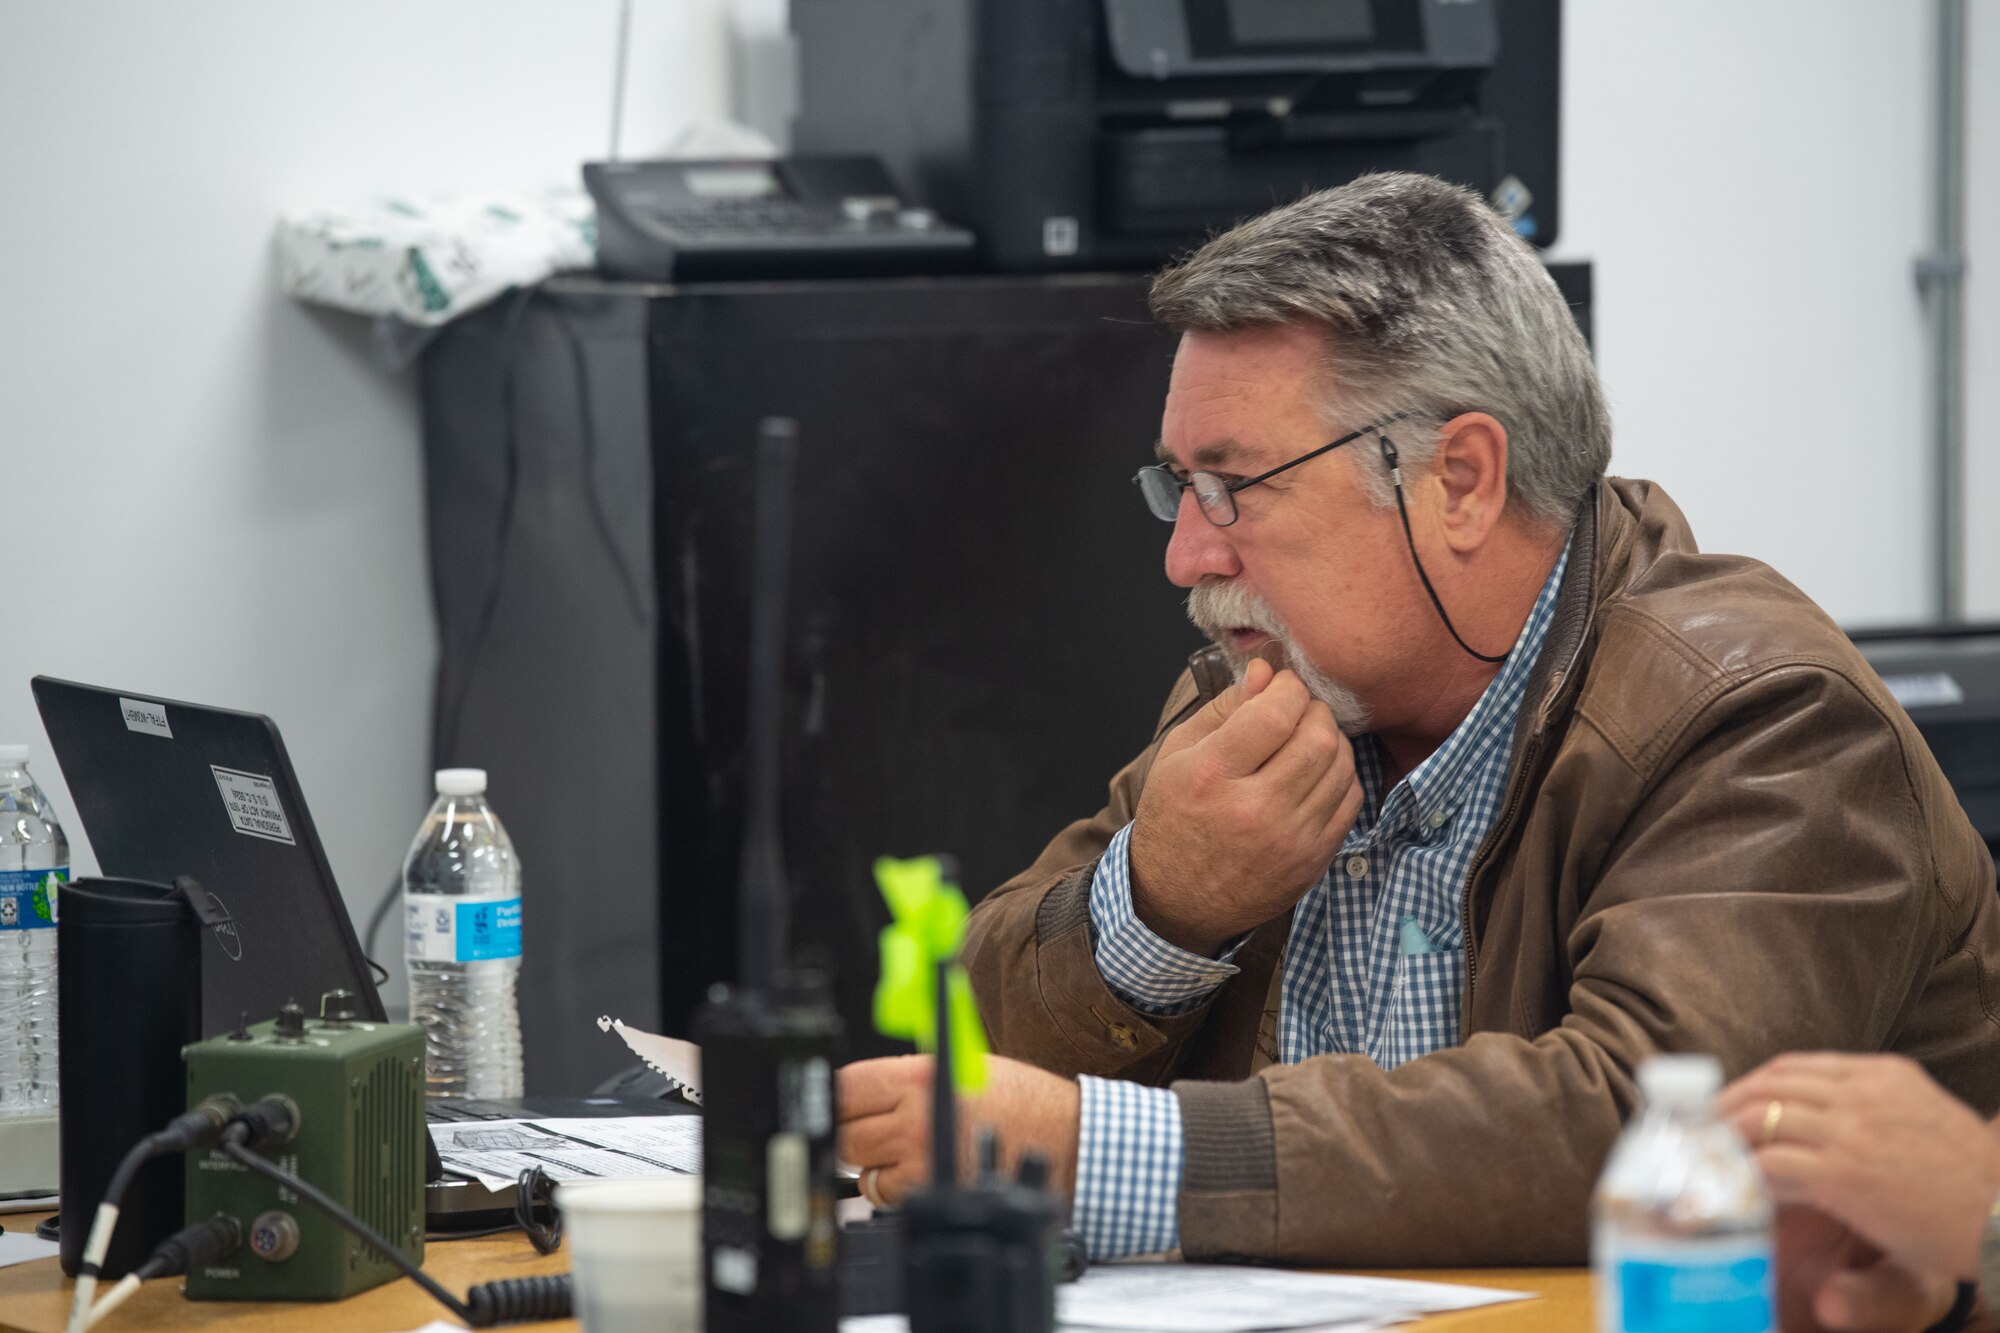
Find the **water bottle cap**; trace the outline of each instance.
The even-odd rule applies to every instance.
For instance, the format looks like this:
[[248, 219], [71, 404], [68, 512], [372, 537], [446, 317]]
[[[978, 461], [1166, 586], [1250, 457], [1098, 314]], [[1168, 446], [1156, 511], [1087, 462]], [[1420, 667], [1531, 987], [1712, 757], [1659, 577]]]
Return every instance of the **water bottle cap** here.
[[30, 756], [30, 747], [26, 744], [14, 743], [0, 744], [0, 765], [12, 765], [26, 763]]
[[464, 796], [484, 793], [487, 785], [487, 770], [476, 768], [449, 768], [437, 770], [435, 774], [436, 792], [441, 795]]
[[1699, 1106], [1713, 1099], [1722, 1087], [1722, 1071], [1719, 1063], [1713, 1056], [1692, 1054], [1654, 1056], [1643, 1063], [1637, 1073], [1640, 1089], [1648, 1106], [1661, 1108]]

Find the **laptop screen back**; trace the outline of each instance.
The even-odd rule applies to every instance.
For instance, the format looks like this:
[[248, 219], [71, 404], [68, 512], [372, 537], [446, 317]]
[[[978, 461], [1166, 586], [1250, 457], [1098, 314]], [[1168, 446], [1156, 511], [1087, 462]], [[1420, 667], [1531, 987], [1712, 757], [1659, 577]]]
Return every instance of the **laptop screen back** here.
[[381, 1021], [387, 1017], [275, 725], [265, 717], [37, 677], [32, 689], [62, 772], [103, 875], [167, 882], [191, 874], [219, 903], [231, 921], [205, 929], [202, 952], [204, 1036], [232, 1030], [246, 1013], [252, 1023], [273, 1017], [288, 999], [317, 1015], [323, 993], [341, 987], [358, 995], [362, 1014]]

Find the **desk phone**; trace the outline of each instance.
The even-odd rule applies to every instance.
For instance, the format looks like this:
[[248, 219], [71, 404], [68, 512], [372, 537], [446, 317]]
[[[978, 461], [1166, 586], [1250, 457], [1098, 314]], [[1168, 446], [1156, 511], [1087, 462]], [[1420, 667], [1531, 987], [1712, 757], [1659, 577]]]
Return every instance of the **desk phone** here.
[[908, 272], [944, 272], [969, 266], [976, 242], [970, 232], [944, 223], [930, 209], [906, 207], [885, 168], [872, 156], [846, 155], [758, 159], [719, 159], [586, 163], [583, 181], [597, 205], [599, 269], [608, 278], [674, 282], [735, 278], [815, 277]]

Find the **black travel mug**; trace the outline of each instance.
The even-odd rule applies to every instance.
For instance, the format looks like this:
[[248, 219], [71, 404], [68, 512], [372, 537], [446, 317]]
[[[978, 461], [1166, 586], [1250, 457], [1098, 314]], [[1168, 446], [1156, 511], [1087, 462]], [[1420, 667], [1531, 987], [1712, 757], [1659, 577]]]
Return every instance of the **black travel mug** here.
[[[58, 889], [58, 1055], [60, 1090], [60, 1263], [64, 1274], [77, 1274], [94, 1217], [118, 1163], [132, 1146], [186, 1109], [186, 1086], [181, 1049], [201, 1037], [200, 925], [188, 899], [173, 886], [136, 880], [101, 878], [75, 880]], [[146, 1260], [155, 1245], [184, 1225], [184, 1164], [178, 1154], [154, 1160], [139, 1171], [124, 1194], [118, 1226], [100, 1270], [106, 1279], [118, 1279]]]

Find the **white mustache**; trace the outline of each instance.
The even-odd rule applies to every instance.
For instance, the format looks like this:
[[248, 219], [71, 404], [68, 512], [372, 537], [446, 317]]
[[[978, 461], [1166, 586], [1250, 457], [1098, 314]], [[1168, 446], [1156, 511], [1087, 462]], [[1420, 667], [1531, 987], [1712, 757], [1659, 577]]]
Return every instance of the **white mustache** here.
[[1187, 614], [1195, 626], [1214, 639], [1220, 639], [1229, 631], [1236, 629], [1252, 629], [1289, 642], [1289, 636], [1281, 622], [1264, 601], [1253, 593], [1231, 582], [1217, 582], [1197, 586], [1190, 591], [1187, 601]]
[[1328, 706], [1340, 727], [1350, 735], [1362, 735], [1369, 723], [1368, 710], [1352, 692], [1323, 673], [1306, 658], [1280, 620], [1261, 598], [1230, 581], [1203, 584], [1191, 589], [1187, 601], [1188, 618], [1226, 652], [1239, 679], [1246, 664], [1230, 646], [1227, 636], [1231, 630], [1248, 629], [1269, 635], [1282, 651], [1285, 665], [1298, 674], [1312, 694]]

